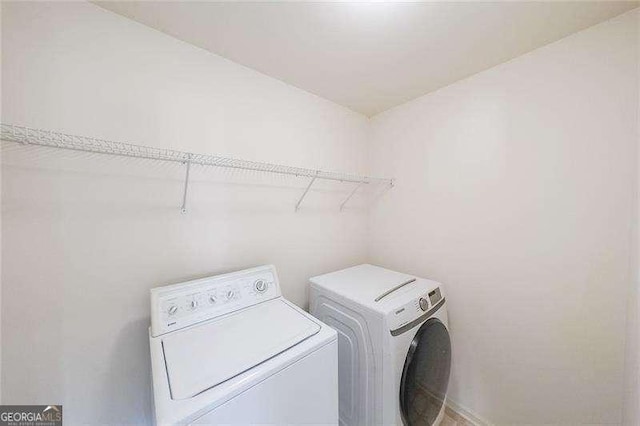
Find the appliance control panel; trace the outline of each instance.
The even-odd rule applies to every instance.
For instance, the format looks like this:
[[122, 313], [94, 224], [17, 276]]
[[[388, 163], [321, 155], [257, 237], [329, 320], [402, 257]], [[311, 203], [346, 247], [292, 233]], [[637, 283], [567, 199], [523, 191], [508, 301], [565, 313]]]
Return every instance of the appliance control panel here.
[[151, 289], [151, 336], [157, 336], [226, 314], [280, 296], [279, 284], [276, 271], [274, 266], [270, 265], [222, 275], [214, 276], [167, 286]]
[[395, 330], [421, 317], [443, 299], [440, 287], [436, 287], [435, 289], [428, 291], [418, 297], [395, 309], [395, 310], [388, 314], [388, 323], [391, 330]]

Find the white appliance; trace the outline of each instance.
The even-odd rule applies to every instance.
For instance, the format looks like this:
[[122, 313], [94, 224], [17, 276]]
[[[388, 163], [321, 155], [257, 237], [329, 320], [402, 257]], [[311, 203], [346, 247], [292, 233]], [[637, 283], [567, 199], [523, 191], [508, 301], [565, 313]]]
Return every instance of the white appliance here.
[[311, 278], [310, 299], [310, 311], [315, 316], [338, 331], [339, 351], [339, 405], [341, 425], [363, 425], [384, 424], [427, 425], [438, 424], [443, 417], [451, 363], [451, 346], [448, 329], [445, 295], [440, 283], [370, 265], [361, 265]]
[[238, 272], [152, 289], [150, 341], [155, 417], [157, 424], [338, 424], [337, 333], [282, 297], [275, 268], [270, 265]]

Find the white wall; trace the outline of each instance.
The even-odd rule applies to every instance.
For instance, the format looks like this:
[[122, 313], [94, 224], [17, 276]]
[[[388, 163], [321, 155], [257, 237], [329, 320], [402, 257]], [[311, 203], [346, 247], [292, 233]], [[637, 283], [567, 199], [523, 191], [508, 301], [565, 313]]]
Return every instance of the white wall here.
[[[2, 217], [1, 219], [2, 211], [2, 202], [1, 191], [2, 185], [1, 181], [2, 173], [2, 169], [1, 165], [2, 159], [2, 150], [0, 150], [0, 404], [2, 404], [2, 334], [2, 271], [2, 250], [1, 237], [2, 233], [1, 229]], [[2, 3], [0, 3], [0, 45], [1, 47], [2, 33], [1, 27], [2, 17]], [[0, 55], [0, 92], [2, 91], [2, 87], [1, 83], [2, 79], [2, 55]], [[2, 106], [0, 101], [0, 117], [2, 117]]]
[[448, 294], [453, 343], [452, 400], [478, 416], [496, 424], [619, 424], [622, 420], [626, 309], [630, 278], [631, 239], [637, 181], [638, 84], [637, 11], [606, 22], [379, 115], [372, 120], [372, 172], [396, 177], [397, 186], [381, 198], [370, 219], [372, 262], [445, 282]]
[[[625, 388], [623, 421], [624, 425], [634, 426], [640, 423], [640, 405], [638, 400], [640, 393], [638, 376], [640, 372], [640, 360], [638, 350], [638, 336], [640, 332], [638, 318], [640, 301], [638, 291], [640, 283], [640, 229], [639, 225], [640, 217], [640, 167], [637, 167], [637, 183], [635, 205], [635, 216], [632, 245], [632, 274], [631, 287], [628, 299], [625, 364]], [[637, 145], [640, 146], [640, 85], [638, 85], [638, 114], [637, 118], [638, 122]], [[637, 54], [640, 59], [640, 31], [636, 31], [637, 43]], [[636, 26], [640, 29], [640, 13], [636, 13]], [[638, 149], [636, 162], [640, 165], [640, 149]], [[640, 79], [640, 63], [637, 72]]]
[[[342, 214], [337, 208], [352, 187], [332, 185], [311, 193], [297, 214], [292, 209], [306, 182], [280, 178], [262, 179], [257, 175], [195, 170], [189, 196], [189, 214], [180, 215], [183, 168], [144, 162], [21, 148], [11, 145], [4, 152], [2, 184], [2, 386], [4, 403], [63, 403], [67, 423], [148, 423], [151, 413], [147, 329], [149, 322], [149, 289], [157, 285], [268, 263], [278, 266], [284, 295], [303, 307], [306, 303], [307, 277], [365, 261], [366, 219], [360, 199]], [[2, 122], [123, 141], [302, 166], [358, 172], [365, 172], [367, 118], [87, 3], [3, 3], [2, 30]]]

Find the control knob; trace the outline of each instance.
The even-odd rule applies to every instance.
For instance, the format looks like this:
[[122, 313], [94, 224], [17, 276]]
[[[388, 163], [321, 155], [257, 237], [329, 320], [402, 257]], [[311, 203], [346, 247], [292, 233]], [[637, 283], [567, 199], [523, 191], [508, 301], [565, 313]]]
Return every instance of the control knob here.
[[209, 301], [211, 304], [215, 304], [217, 300], [216, 296], [214, 295], [210, 295], [209, 297]]
[[226, 294], [226, 296], [227, 300], [231, 300], [233, 299], [235, 295], [235, 291], [233, 290], [228, 290]]
[[424, 298], [420, 298], [419, 300], [419, 304], [420, 308], [424, 311], [427, 311], [428, 307], [428, 301]]
[[259, 279], [261, 280], [257, 280], [254, 284], [254, 287], [257, 292], [262, 293], [266, 291], [267, 289], [267, 283], [263, 280]]
[[173, 305], [169, 307], [168, 312], [169, 315], [173, 315], [178, 311], [178, 307], [175, 305]]
[[192, 300], [190, 303], [190, 309], [193, 310], [197, 309], [198, 305], [198, 304], [197, 300]]

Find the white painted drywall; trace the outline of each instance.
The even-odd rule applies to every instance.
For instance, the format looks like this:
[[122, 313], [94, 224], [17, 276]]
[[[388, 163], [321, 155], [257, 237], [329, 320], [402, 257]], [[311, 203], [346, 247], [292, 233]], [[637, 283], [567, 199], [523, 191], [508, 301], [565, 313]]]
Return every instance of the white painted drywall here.
[[[632, 273], [631, 288], [629, 293], [627, 309], [627, 317], [625, 363], [625, 390], [624, 401], [623, 424], [629, 426], [634, 426], [640, 423], [640, 405], [638, 400], [640, 393], [638, 376], [640, 372], [640, 360], [638, 350], [638, 336], [640, 332], [638, 319], [640, 300], [638, 290], [640, 283], [640, 230], [639, 226], [640, 216], [640, 167], [637, 166], [636, 175], [637, 184], [634, 215], [636, 220], [634, 222], [631, 260], [632, 258]], [[638, 122], [637, 142], [636, 146], [640, 147], [640, 85], [638, 85], [638, 114], [637, 118]], [[636, 46], [638, 58], [640, 58], [640, 31], [636, 31], [637, 42]], [[640, 13], [636, 13], [636, 26], [640, 29]], [[640, 164], [640, 148], [637, 149], [637, 164]], [[640, 64], [637, 64], [638, 79], [640, 79]]]
[[[338, 184], [310, 193], [298, 214], [292, 210], [306, 182], [279, 178], [267, 181], [252, 174], [195, 170], [189, 192], [189, 214], [180, 215], [184, 168], [127, 160], [19, 149], [12, 145], [4, 152], [2, 184], [2, 301], [3, 395], [5, 403], [62, 403], [67, 423], [147, 424], [150, 420], [150, 369], [148, 349], [149, 291], [151, 287], [267, 263], [278, 266], [284, 295], [303, 307], [306, 303], [307, 277], [365, 261], [366, 217], [358, 199], [342, 214], [337, 209], [352, 187]], [[368, 120], [363, 116], [160, 33], [88, 3], [4, 3], [2, 21], [2, 121], [89, 136], [308, 167], [364, 172]]]
[[372, 120], [371, 171], [396, 177], [397, 187], [381, 196], [370, 220], [371, 262], [442, 281], [447, 287], [453, 343], [453, 369], [450, 386], [451, 399], [474, 414], [496, 424], [619, 424], [622, 420], [626, 309], [630, 278], [631, 239], [637, 181], [638, 83], [637, 10], [596, 26], [379, 115]]
[[[2, 334], [2, 266], [2, 229], [1, 225], [2, 221], [2, 199], [1, 195], [2, 189], [1, 179], [2, 175], [2, 150], [0, 150], [0, 404], [2, 404]], [[1, 2], [0, 5], [0, 45], [1, 47], [2, 33], [1, 27], [2, 17], [2, 11], [3, 7]], [[0, 53], [0, 94], [2, 90], [1, 80], [2, 82], [2, 56]], [[0, 119], [2, 116], [2, 104], [0, 101]]]

